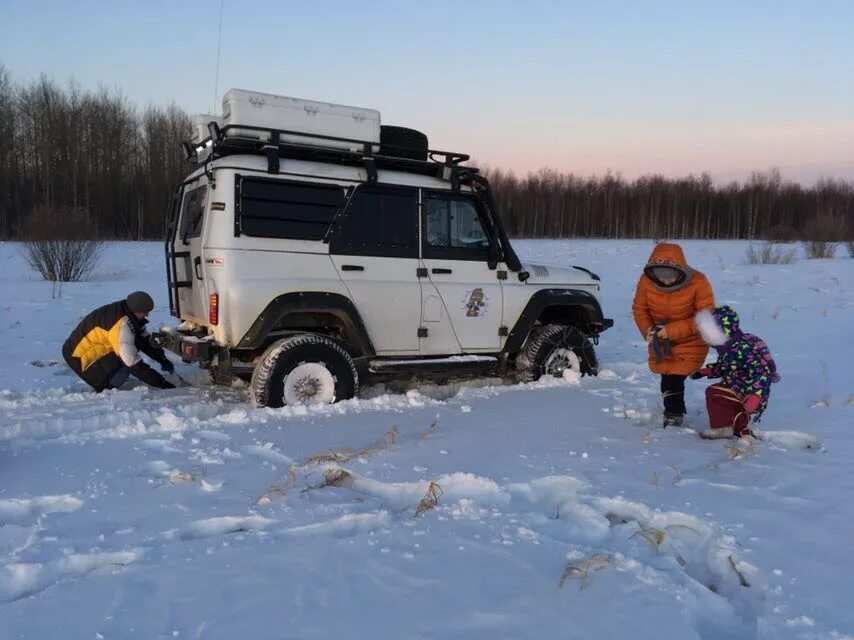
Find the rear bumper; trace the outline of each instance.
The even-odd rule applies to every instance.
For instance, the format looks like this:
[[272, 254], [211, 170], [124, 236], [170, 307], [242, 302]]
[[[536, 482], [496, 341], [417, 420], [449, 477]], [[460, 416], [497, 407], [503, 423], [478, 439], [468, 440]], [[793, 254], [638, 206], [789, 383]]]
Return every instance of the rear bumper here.
[[204, 365], [209, 364], [223, 348], [210, 338], [203, 338], [172, 331], [168, 332], [158, 332], [153, 335], [158, 344], [164, 348], [176, 354], [185, 362], [195, 362]]

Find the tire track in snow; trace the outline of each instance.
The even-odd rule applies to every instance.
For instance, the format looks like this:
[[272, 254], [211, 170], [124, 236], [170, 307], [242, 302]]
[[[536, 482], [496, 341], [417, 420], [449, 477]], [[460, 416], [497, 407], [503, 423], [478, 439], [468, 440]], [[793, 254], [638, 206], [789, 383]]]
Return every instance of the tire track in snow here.
[[[587, 494], [588, 484], [572, 476], [550, 476], [526, 482], [501, 485], [492, 480], [466, 473], [453, 473], [435, 478], [442, 491], [439, 503], [421, 518], [444, 520], [466, 520], [487, 530], [486, 538], [499, 545], [527, 542], [537, 544], [547, 541], [557, 546], [568, 546], [567, 560], [572, 562], [594, 553], [605, 555], [618, 571], [631, 576], [640, 583], [671, 591], [677, 599], [684, 600], [696, 620], [697, 634], [702, 638], [741, 637], [755, 627], [765, 610], [765, 585], [758, 569], [741, 558], [736, 540], [730, 536], [720, 534], [713, 525], [686, 513], [657, 511], [640, 502]], [[360, 514], [353, 514], [296, 529], [301, 532], [335, 534], [343, 524], [361, 515], [378, 528], [391, 529], [413, 521], [415, 508], [429, 486], [429, 481], [401, 482], [381, 482], [336, 465], [321, 466], [321, 470], [335, 478], [334, 491], [351, 491], [375, 499], [383, 508]], [[360, 533], [351, 528], [346, 535]]]

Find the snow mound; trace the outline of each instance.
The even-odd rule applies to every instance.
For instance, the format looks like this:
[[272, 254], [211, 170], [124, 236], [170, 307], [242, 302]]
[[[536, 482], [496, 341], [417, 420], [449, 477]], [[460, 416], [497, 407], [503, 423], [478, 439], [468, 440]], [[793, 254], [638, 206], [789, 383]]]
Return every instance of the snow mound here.
[[83, 501], [71, 495], [50, 495], [27, 499], [8, 499], [0, 500], [0, 526], [7, 524], [28, 524], [42, 515], [54, 513], [68, 513], [79, 509]]
[[64, 579], [82, 576], [97, 570], [106, 568], [123, 567], [137, 561], [144, 553], [144, 549], [133, 549], [128, 551], [105, 553], [81, 554], [69, 554], [55, 561], [43, 564], [39, 563], [15, 563], [6, 565], [0, 573], [0, 601], [13, 601], [39, 592]]
[[223, 516], [194, 521], [180, 533], [180, 540], [191, 540], [208, 538], [221, 535], [243, 532], [265, 530], [277, 521], [258, 515], [250, 516]]

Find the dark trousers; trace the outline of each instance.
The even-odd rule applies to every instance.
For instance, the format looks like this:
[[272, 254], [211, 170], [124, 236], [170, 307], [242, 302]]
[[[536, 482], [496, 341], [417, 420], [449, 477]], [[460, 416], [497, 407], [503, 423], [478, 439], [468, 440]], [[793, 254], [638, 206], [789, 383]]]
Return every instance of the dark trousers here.
[[130, 368], [123, 366], [115, 372], [110, 379], [107, 388], [119, 389], [129, 378], [130, 374]]
[[684, 399], [684, 389], [686, 376], [680, 375], [665, 374], [661, 376], [661, 391], [663, 399], [664, 409], [664, 414], [677, 415], [681, 416], [686, 414], [686, 410]]
[[750, 434], [748, 413], [745, 409], [740, 395], [721, 384], [714, 384], [706, 388], [706, 402], [711, 429], [717, 429], [732, 426], [734, 435], [739, 436]]

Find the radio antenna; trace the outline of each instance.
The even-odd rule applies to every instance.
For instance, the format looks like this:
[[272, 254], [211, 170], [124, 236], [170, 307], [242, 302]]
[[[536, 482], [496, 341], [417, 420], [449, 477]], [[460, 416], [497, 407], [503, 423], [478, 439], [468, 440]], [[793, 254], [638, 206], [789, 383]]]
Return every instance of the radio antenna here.
[[213, 100], [213, 105], [210, 112], [214, 115], [218, 115], [218, 111], [214, 111], [218, 102], [218, 87], [220, 68], [221, 39], [222, 33], [222, 24], [224, 0], [221, 0], [219, 16], [218, 37], [216, 64], [216, 72], [214, 93]]

